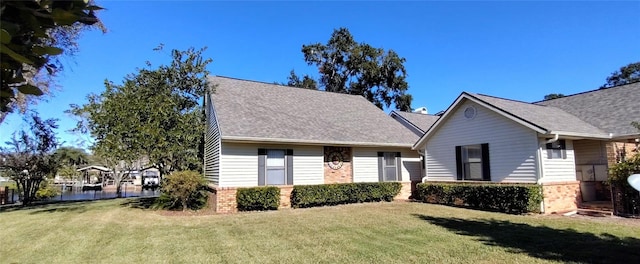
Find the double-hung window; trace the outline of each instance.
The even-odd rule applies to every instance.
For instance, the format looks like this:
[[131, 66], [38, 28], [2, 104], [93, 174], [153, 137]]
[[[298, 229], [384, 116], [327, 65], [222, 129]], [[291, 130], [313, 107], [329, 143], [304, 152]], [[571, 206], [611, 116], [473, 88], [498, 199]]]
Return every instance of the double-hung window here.
[[267, 185], [293, 185], [293, 150], [289, 149], [258, 149], [258, 185], [262, 186]]
[[402, 181], [401, 170], [401, 157], [400, 152], [378, 152], [378, 165], [379, 181]]
[[565, 159], [566, 157], [566, 144], [565, 140], [558, 140], [556, 141], [551, 143], [547, 143], [546, 145], [547, 153], [547, 158], [550, 159]]
[[285, 150], [277, 150], [270, 149], [267, 150], [266, 165], [266, 185], [285, 185], [286, 181], [285, 168]]
[[472, 145], [456, 146], [456, 158], [457, 180], [490, 181], [490, 174], [489, 151], [488, 144], [478, 144]]

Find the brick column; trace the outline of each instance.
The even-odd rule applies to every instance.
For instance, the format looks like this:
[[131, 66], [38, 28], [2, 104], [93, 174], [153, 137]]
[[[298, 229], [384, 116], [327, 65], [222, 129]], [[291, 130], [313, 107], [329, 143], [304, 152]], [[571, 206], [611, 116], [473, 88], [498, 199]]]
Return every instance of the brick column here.
[[578, 181], [570, 181], [568, 182], [557, 182], [543, 183], [542, 186], [544, 206], [544, 213], [547, 214], [563, 213], [571, 211], [577, 210], [581, 201], [580, 182]]

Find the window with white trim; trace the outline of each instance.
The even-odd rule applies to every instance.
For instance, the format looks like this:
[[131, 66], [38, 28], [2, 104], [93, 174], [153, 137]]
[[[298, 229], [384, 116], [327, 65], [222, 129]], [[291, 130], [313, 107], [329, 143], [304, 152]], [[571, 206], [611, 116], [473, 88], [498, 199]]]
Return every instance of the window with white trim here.
[[402, 172], [401, 168], [402, 168], [401, 156], [400, 152], [378, 152], [378, 168], [379, 180], [380, 182], [387, 181], [402, 181]]
[[549, 159], [565, 159], [566, 157], [566, 144], [565, 140], [557, 140], [557, 141], [550, 143], [546, 143], [547, 157]]
[[485, 144], [476, 144], [472, 145], [456, 146], [455, 150], [456, 152], [456, 160], [457, 180], [488, 181], [490, 180], [489, 146], [486, 142]]
[[258, 149], [258, 178], [257, 180], [258, 186], [273, 185], [293, 185], [293, 149], [262, 149]]
[[285, 166], [285, 150], [267, 149], [266, 166], [266, 185], [285, 185], [286, 181]]

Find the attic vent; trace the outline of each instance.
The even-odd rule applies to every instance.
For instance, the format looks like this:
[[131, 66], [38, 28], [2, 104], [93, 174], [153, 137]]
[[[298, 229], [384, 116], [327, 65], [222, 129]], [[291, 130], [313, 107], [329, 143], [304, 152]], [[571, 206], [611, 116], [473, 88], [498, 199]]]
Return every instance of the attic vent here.
[[472, 106], [468, 106], [464, 111], [464, 114], [465, 118], [469, 119], [473, 119], [477, 114], [477, 112], [476, 108]]

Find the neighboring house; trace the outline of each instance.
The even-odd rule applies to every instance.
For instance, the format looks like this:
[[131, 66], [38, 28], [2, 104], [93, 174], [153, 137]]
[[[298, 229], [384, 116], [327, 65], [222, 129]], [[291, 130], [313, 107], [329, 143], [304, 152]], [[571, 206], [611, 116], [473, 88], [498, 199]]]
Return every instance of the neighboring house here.
[[395, 110], [390, 113], [390, 116], [400, 123], [415, 134], [420, 137], [437, 121], [440, 116], [432, 115], [426, 113], [416, 112], [411, 112], [395, 111]]
[[418, 182], [423, 178], [419, 154], [410, 148], [419, 137], [413, 133], [361, 96], [326, 92], [223, 77], [211, 77], [210, 81], [215, 91], [206, 97], [205, 176], [216, 191], [212, 203], [218, 212], [227, 212], [235, 210], [235, 188], [271, 185], [280, 187], [283, 194], [281, 206], [289, 206], [289, 195], [293, 185], [360, 182], [396, 181], [403, 182], [402, 198], [408, 198], [411, 181]]
[[581, 201], [610, 200], [608, 191], [602, 187], [602, 182], [607, 178], [608, 164], [615, 162], [614, 142], [634, 142], [640, 135], [629, 123], [640, 120], [640, 83], [627, 85], [587, 92], [547, 101], [529, 103], [482, 95], [463, 92], [435, 123], [416, 143], [413, 148], [425, 152], [425, 181], [457, 181], [542, 184], [544, 198], [543, 207], [544, 213], [550, 213], [576, 210]]

